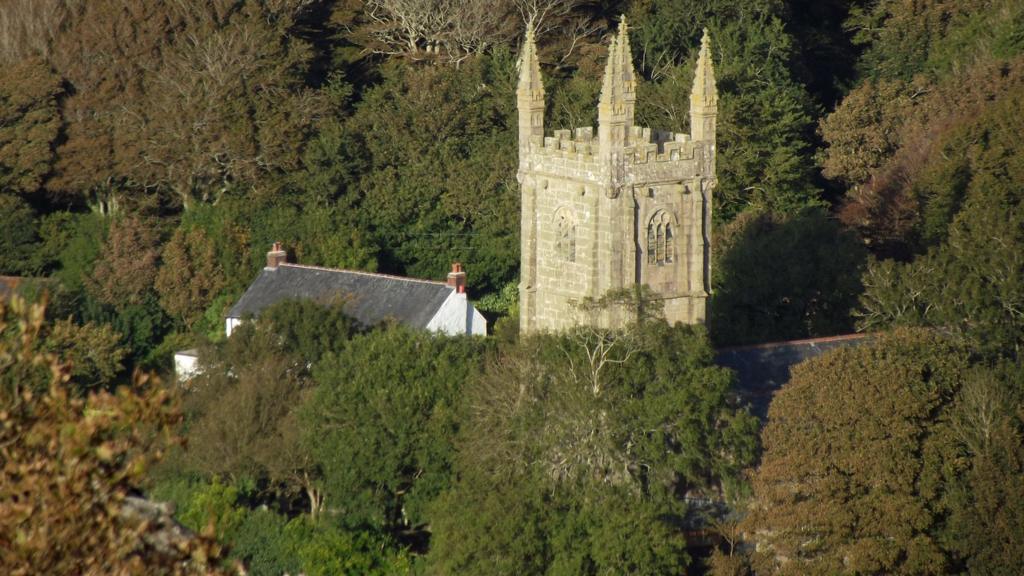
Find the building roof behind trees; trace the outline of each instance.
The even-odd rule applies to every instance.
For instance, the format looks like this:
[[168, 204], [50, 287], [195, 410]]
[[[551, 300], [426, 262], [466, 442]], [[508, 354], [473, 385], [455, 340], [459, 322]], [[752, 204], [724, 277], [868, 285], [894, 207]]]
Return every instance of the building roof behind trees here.
[[790, 378], [790, 370], [794, 365], [834, 349], [841, 347], [861, 344], [869, 339], [867, 334], [851, 334], [838, 336], [810, 339], [778, 342], [718, 349], [715, 359], [716, 364], [734, 370], [737, 375], [736, 389], [742, 400], [750, 404], [752, 413], [764, 422], [767, 418], [769, 406], [774, 395]]

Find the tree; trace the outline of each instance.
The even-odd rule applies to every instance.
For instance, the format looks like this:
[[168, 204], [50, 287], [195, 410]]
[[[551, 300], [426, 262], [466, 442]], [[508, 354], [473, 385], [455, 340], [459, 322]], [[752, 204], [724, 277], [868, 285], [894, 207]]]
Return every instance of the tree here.
[[861, 301], [862, 328], [907, 324], [941, 327], [954, 330], [968, 338], [981, 352], [1012, 355], [1019, 352], [1024, 317], [1021, 312], [1024, 295], [1020, 289], [1024, 267], [1020, 254], [1024, 242], [1019, 182], [1024, 175], [1024, 155], [1015, 141], [1021, 125], [1020, 115], [1014, 113], [1024, 101], [1024, 89], [1015, 89], [993, 103], [985, 114], [949, 133], [944, 160], [936, 162], [932, 169], [939, 174], [957, 173], [959, 177], [942, 185], [931, 178], [917, 184], [917, 193], [924, 198], [925, 214], [931, 214], [930, 235], [943, 241], [924, 255], [907, 264], [882, 263], [872, 267], [867, 277], [867, 289]]
[[100, 251], [93, 271], [86, 281], [86, 287], [97, 300], [118, 309], [123, 309], [128, 306], [141, 304], [147, 296], [153, 294], [153, 287], [156, 280], [160, 238], [155, 219], [147, 219], [140, 216], [131, 215], [117, 218], [112, 221], [106, 241]]
[[368, 32], [371, 49], [379, 53], [422, 58], [443, 52], [445, 58], [455, 61], [465, 58], [467, 54], [481, 51], [489, 45], [505, 40], [514, 33], [508, 23], [513, 10], [510, 2], [481, 2], [474, 0], [370, 0], [364, 7], [365, 18], [371, 23]]
[[953, 573], [967, 569], [984, 573], [1012, 573], [1019, 563], [1020, 531], [1015, 529], [1024, 519], [1017, 495], [1024, 475], [1019, 438], [1022, 430], [1019, 362], [979, 362], [969, 349], [938, 332], [905, 329], [881, 335], [860, 347], [837, 349], [795, 367], [790, 383], [774, 398], [763, 434], [764, 455], [753, 477], [753, 500], [742, 526], [758, 546], [752, 561], [757, 574]]
[[866, 47], [857, 66], [865, 75], [883, 78], [909, 80], [913, 75], [926, 69], [931, 54], [942, 49], [942, 44], [964, 17], [985, 9], [994, 4], [984, 0], [963, 0], [957, 1], [933, 0], [917, 3], [908, 3], [897, 0], [885, 0], [854, 7], [845, 26], [854, 32], [854, 42]]
[[0, 66], [0, 190], [7, 192], [33, 193], [40, 189], [44, 180], [52, 170], [55, 159], [53, 149], [56, 144], [61, 124], [61, 118], [56, 100], [62, 93], [60, 79], [39, 59], [28, 59], [9, 66]]
[[38, 239], [35, 222], [35, 215], [31, 207], [18, 196], [7, 194], [0, 194], [0, 226], [5, 232], [0, 238], [0, 274], [18, 275], [35, 273], [37, 267], [36, 251]]
[[452, 260], [460, 260], [471, 273], [471, 288], [484, 292], [498, 289], [511, 279], [518, 262], [518, 191], [513, 177], [515, 158], [514, 131], [508, 129], [514, 117], [514, 63], [509, 53], [500, 51], [495, 55], [465, 62], [460, 68], [386, 66], [382, 83], [368, 91], [347, 126], [366, 155], [368, 167], [359, 184], [357, 208], [364, 219], [359, 227], [370, 230], [381, 249], [381, 270], [428, 278], [439, 276], [449, 269]]
[[[5, 472], [0, 477], [0, 543], [0, 566], [6, 574], [29, 574], [87, 572], [121, 574], [216, 574], [220, 549], [211, 539], [162, 535], [159, 523], [144, 521], [139, 504], [129, 496], [139, 488], [145, 467], [155, 461], [174, 439], [172, 428], [179, 420], [173, 397], [146, 376], [138, 375], [132, 390], [122, 389], [115, 394], [101, 392], [80, 400], [68, 394], [68, 368], [54, 355], [37, 352], [39, 334], [45, 331], [43, 304], [29, 306], [16, 297], [10, 304], [0, 301], [0, 358], [4, 359], [0, 379], [5, 380], [0, 399], [0, 454]], [[43, 386], [34, 390], [23, 377], [34, 372]]]
[[155, 279], [155, 288], [160, 297], [161, 306], [168, 314], [182, 322], [185, 326], [190, 327], [209, 306], [218, 295], [227, 282], [223, 272], [216, 260], [215, 245], [208, 237], [202, 228], [187, 229], [179, 226], [170, 240], [163, 248], [161, 257], [162, 263]]
[[524, 470], [508, 479], [496, 479], [472, 470], [462, 470], [453, 485], [434, 502], [431, 512], [431, 546], [427, 561], [432, 574], [466, 574], [486, 572], [494, 575], [544, 574], [552, 561], [551, 540], [548, 536], [548, 516], [559, 512], [546, 491], [537, 489], [532, 471]]
[[168, 2], [128, 2], [101, 0], [81, 3], [65, 2], [38, 4], [39, 18], [51, 21], [48, 33], [37, 37], [34, 42], [46, 39], [41, 49], [54, 71], [67, 83], [69, 94], [61, 106], [65, 123], [62, 141], [57, 148], [57, 160], [53, 177], [48, 180], [47, 189], [56, 197], [90, 205], [97, 212], [108, 214], [118, 211], [126, 192], [127, 176], [119, 164], [133, 139], [141, 134], [129, 127], [130, 105], [145, 95], [141, 81], [159, 60], [160, 53], [173, 33], [184, 24], [170, 9]]
[[851, 313], [862, 290], [860, 277], [865, 263], [865, 251], [855, 237], [821, 211], [809, 210], [789, 217], [751, 211], [739, 217], [718, 234], [713, 267], [715, 292], [710, 304], [709, 330], [717, 344], [741, 344], [833, 335], [853, 330]]
[[311, 367], [320, 361], [322, 357], [330, 353], [338, 353], [346, 347], [349, 340], [363, 328], [352, 318], [346, 314], [344, 309], [346, 302], [318, 303], [306, 300], [282, 302], [268, 308], [261, 314], [260, 322], [269, 324], [274, 332], [279, 335], [288, 351], [304, 361]]
[[329, 576], [337, 574], [378, 576], [407, 575], [412, 573], [410, 556], [402, 550], [397, 550], [391, 540], [366, 532], [348, 531], [326, 522], [314, 522], [304, 517], [290, 519], [266, 510], [250, 510], [238, 531], [238, 557], [245, 558], [253, 573], [266, 574], [302, 573], [310, 575]]
[[123, 375], [125, 369], [123, 363], [128, 353], [122, 344], [122, 337], [110, 325], [90, 323], [78, 324], [70, 319], [64, 319], [52, 323], [46, 336], [45, 349], [67, 363], [70, 375], [76, 385], [71, 389], [82, 395], [88, 391], [110, 387]]
[[945, 416], [964, 376], [967, 365], [965, 350], [956, 348], [940, 336], [920, 331], [883, 335], [861, 347], [836, 350], [797, 366], [788, 385], [774, 398], [762, 437], [765, 452], [753, 479], [754, 499], [744, 528], [759, 542], [754, 569], [768, 574], [903, 573], [945, 573], [955, 565], [941, 538], [944, 516], [941, 503], [945, 490], [943, 472], [956, 457], [955, 447], [950, 444]]
[[99, 215], [94, 213], [80, 214], [63, 213], [63, 216], [53, 216], [43, 221], [43, 252], [55, 255], [57, 266], [54, 276], [70, 293], [83, 293], [99, 257], [108, 233], [109, 222]]
[[975, 369], [964, 382], [952, 418], [954, 432], [969, 463], [966, 470], [962, 470], [962, 483], [949, 491], [950, 526], [952, 535], [947, 544], [963, 558], [968, 570], [973, 573], [1010, 574], [1023, 562], [1024, 537], [1018, 528], [1024, 521], [1024, 451], [1022, 440], [1024, 428], [1021, 370], [1020, 363], [1006, 362], [990, 368]]
[[238, 2], [219, 7], [202, 4], [168, 4], [166, 9], [174, 20], [183, 22], [182, 30], [163, 43], [158, 61], [142, 77], [142, 96], [127, 103], [126, 132], [134, 137], [118, 146], [124, 157], [117, 168], [139, 184], [167, 189], [187, 210], [197, 201], [214, 201], [236, 184], [248, 190], [264, 182], [263, 176], [297, 168], [303, 144], [323, 110], [318, 95], [304, 87], [304, 76], [312, 56], [307, 44], [292, 34], [295, 19], [308, 2], [288, 0], [271, 4], [253, 1]]
[[435, 59], [458, 64], [471, 57], [518, 38], [527, 27], [533, 27], [539, 36], [548, 36], [557, 30], [567, 34], [569, 52], [582, 39], [597, 29], [590, 21], [580, 0], [371, 0], [365, 3], [361, 17], [362, 23], [352, 34], [352, 39], [374, 53], [407, 58], [414, 60]]
[[11, 0], [0, 7], [0, 60], [5, 66], [28, 59], [49, 55], [55, 31], [68, 14], [67, 5], [63, 0]]
[[774, 1], [745, 2], [723, 1], [699, 4], [664, 1], [635, 2], [629, 14], [633, 29], [631, 38], [645, 81], [639, 87], [637, 119], [648, 126], [680, 132], [688, 130], [689, 92], [702, 27], [710, 28], [720, 100], [718, 123], [718, 187], [715, 192], [715, 218], [726, 222], [751, 205], [788, 214], [820, 203], [819, 192], [813, 181], [812, 136], [812, 101], [790, 68], [795, 56], [793, 42], [781, 18], [782, 4]]
[[961, 143], [951, 142], [965, 126], [976, 125], [996, 101], [1021, 88], [1024, 46], [1012, 31], [1024, 13], [1018, 3], [1002, 1], [970, 2], [881, 2], [853, 9], [847, 26], [868, 46], [862, 62], [865, 78], [821, 124], [821, 132], [828, 146], [820, 156], [826, 175], [850, 186], [840, 213], [843, 222], [856, 229], [878, 256], [908, 259], [941, 241], [961, 202], [967, 168], [961, 162]]
[[[284, 463], [302, 457], [302, 444], [281, 441], [294, 438], [284, 426], [285, 418], [298, 405], [311, 384], [305, 374], [303, 363], [282, 349], [280, 338], [269, 325], [247, 323], [239, 327], [221, 347], [206, 350], [201, 356], [202, 372], [190, 381], [186, 407], [191, 423], [189, 432], [190, 446], [186, 459], [191, 467], [207, 476], [223, 475], [236, 481], [245, 479], [251, 481], [292, 479], [291, 467]], [[319, 512], [322, 500], [307, 467], [305, 476], [300, 469], [294, 477], [306, 485], [301, 487], [309, 497], [309, 511], [314, 515]], [[271, 478], [271, 468], [285, 472]]]
[[534, 336], [500, 352], [466, 391], [466, 415], [457, 437], [456, 480], [434, 505], [431, 517], [432, 541], [428, 564], [438, 572], [521, 574], [679, 573], [689, 562], [680, 526], [688, 525], [682, 495], [696, 492], [731, 500], [739, 487], [741, 470], [754, 461], [757, 421], [743, 410], [737, 410], [729, 398], [730, 374], [711, 365], [711, 352], [704, 335], [686, 326], [668, 327], [663, 321], [648, 320], [622, 341], [614, 342], [622, 334], [574, 334]]
[[452, 338], [418, 332], [397, 325], [383, 327], [353, 338], [342, 351], [326, 355], [313, 371], [318, 386], [304, 406], [302, 417], [317, 462], [323, 474], [326, 497], [338, 520], [352, 526], [365, 525], [396, 533], [421, 530], [426, 520], [425, 507], [450, 482], [453, 434], [457, 426], [456, 411], [461, 390], [474, 371], [481, 344], [470, 337]]
[[822, 167], [825, 176], [841, 181], [850, 186], [857, 186], [867, 183], [872, 173], [879, 169], [895, 152], [899, 145], [899, 130], [914, 95], [905, 93], [911, 88], [900, 82], [884, 80], [875, 82], [868, 80], [853, 90], [843, 100], [841, 106], [822, 120], [820, 126], [822, 137], [829, 144], [823, 151]]
[[299, 417], [299, 407], [306, 402], [313, 389], [310, 370], [324, 354], [344, 349], [356, 329], [355, 322], [343, 313], [343, 303], [325, 306], [310, 302], [283, 302], [264, 311], [258, 322], [250, 322], [238, 327], [227, 341], [206, 346], [200, 353], [202, 372], [190, 381], [186, 404], [189, 415], [191, 448], [185, 458], [187, 465], [205, 477], [225, 476], [237, 482], [246, 481], [265, 486], [278, 502], [290, 503], [299, 500], [314, 520], [324, 510], [325, 498], [319, 464], [312, 449], [317, 443], [308, 443], [304, 437], [305, 429]]

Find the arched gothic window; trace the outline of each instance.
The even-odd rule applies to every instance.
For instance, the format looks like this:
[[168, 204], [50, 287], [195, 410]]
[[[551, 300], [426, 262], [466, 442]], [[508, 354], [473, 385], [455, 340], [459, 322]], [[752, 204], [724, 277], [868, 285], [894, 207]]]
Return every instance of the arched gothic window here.
[[559, 256], [564, 260], [570, 262], [575, 262], [576, 248], [576, 226], [571, 214], [568, 209], [561, 209], [556, 212], [556, 250]]
[[666, 211], [658, 210], [649, 222], [647, 232], [647, 264], [660, 265], [674, 262], [674, 241], [675, 231], [673, 227], [671, 216]]

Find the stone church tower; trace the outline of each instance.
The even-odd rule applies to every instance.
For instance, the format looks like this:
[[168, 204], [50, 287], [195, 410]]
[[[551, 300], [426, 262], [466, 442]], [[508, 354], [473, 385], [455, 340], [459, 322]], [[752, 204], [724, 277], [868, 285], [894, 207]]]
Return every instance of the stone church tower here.
[[[521, 247], [520, 328], [523, 333], [566, 328], [576, 323], [574, 303], [585, 297], [599, 298], [611, 290], [646, 284], [660, 297], [668, 322], [703, 323], [710, 286], [710, 235], [712, 192], [715, 185], [717, 95], [708, 32], [704, 31], [690, 103], [691, 134], [660, 132], [634, 125], [636, 82], [625, 19], [610, 47], [599, 104], [597, 135], [592, 127], [553, 131], [553, 136], [544, 136], [545, 95], [532, 31], [528, 32], [521, 58], [517, 97], [519, 120], [519, 180], [521, 187]], [[626, 320], [610, 311], [593, 320], [605, 327], [617, 327]]]

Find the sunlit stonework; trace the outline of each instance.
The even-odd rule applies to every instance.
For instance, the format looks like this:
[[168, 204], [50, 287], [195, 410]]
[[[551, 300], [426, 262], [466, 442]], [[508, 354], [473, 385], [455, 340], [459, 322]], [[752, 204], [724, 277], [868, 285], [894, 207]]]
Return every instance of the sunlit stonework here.
[[[520, 328], [524, 333], [565, 328], [574, 323], [573, 304], [587, 297], [596, 298], [611, 291], [645, 283], [659, 296], [668, 322], [703, 323], [710, 286], [710, 247], [711, 197], [715, 182], [717, 95], [708, 34], [705, 29], [697, 64], [690, 105], [691, 134], [661, 132], [634, 125], [636, 86], [627, 26], [624, 20], [610, 47], [598, 109], [597, 135], [592, 127], [558, 130], [546, 137], [544, 130], [544, 91], [533, 33], [528, 33], [521, 58], [517, 97], [519, 116], [519, 179], [522, 197], [521, 241]], [[595, 320], [606, 328], [620, 326], [626, 318], [610, 310]]]

